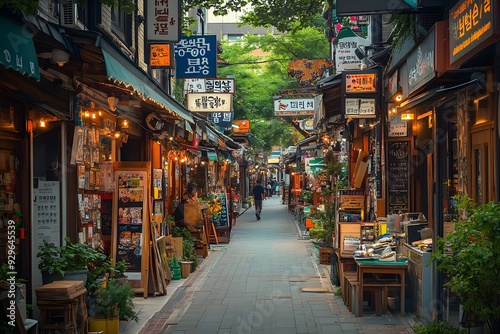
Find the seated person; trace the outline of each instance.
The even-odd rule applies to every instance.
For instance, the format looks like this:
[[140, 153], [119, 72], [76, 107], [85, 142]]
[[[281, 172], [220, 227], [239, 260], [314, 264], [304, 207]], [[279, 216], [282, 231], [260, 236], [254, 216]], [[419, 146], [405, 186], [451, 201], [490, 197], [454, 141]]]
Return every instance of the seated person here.
[[198, 203], [198, 196], [196, 186], [190, 183], [186, 186], [186, 190], [183, 195], [183, 199], [176, 208], [173, 213], [173, 216], [177, 227], [183, 228], [189, 228], [186, 223], [184, 219], [184, 203]]

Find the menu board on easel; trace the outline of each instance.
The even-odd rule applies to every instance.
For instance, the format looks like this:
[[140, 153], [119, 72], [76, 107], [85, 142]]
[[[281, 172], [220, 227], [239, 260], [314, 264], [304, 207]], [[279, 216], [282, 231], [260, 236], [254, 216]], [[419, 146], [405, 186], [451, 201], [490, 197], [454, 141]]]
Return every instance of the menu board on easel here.
[[228, 207], [227, 202], [227, 198], [226, 193], [218, 193], [216, 194], [220, 199], [222, 208], [218, 215], [213, 218], [214, 225], [217, 227], [224, 227], [229, 226]]
[[127, 273], [141, 273], [141, 287], [147, 290], [149, 253], [150, 223], [148, 213], [149, 208], [148, 204], [149, 194], [149, 164], [144, 162], [117, 162], [115, 165], [115, 174], [116, 190], [113, 202], [112, 250], [116, 261], [126, 260], [127, 264]]

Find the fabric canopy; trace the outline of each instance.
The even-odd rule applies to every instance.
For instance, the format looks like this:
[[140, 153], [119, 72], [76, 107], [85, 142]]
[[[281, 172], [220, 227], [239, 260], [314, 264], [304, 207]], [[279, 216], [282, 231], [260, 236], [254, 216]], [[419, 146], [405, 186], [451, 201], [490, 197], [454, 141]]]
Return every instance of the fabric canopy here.
[[6, 17], [0, 16], [0, 30], [3, 36], [0, 41], [0, 64], [7, 68], [9, 68], [26, 76], [31, 77], [38, 81], [40, 77], [39, 67], [38, 63], [36, 50], [33, 41], [32, 34], [19, 23]]
[[132, 89], [146, 100], [149, 99], [174, 113], [188, 121], [194, 123], [193, 119], [190, 112], [160, 89], [151, 77], [150, 77], [138, 67], [131, 63], [112, 46], [101, 38], [99, 43], [103, 54], [106, 68], [106, 72], [108, 80]]

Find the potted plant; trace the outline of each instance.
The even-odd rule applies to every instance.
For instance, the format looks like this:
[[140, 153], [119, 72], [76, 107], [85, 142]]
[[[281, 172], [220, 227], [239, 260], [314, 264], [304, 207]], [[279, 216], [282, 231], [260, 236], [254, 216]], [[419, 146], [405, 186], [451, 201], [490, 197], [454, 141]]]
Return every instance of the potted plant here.
[[198, 258], [196, 254], [195, 245], [195, 240], [187, 228], [183, 228], [175, 227], [172, 232], [172, 237], [182, 237], [182, 261], [191, 261], [194, 268], [196, 268], [198, 264]]
[[477, 206], [470, 198], [465, 195], [454, 197], [458, 201], [457, 208], [461, 216], [456, 223], [454, 231], [437, 240], [436, 250], [431, 256], [431, 261], [437, 262], [438, 270], [445, 272], [448, 280], [444, 285], [460, 297], [463, 308], [469, 322], [473, 320], [488, 324], [494, 334], [500, 332], [500, 279], [500, 239], [498, 235], [500, 230], [500, 204], [491, 202]]
[[300, 199], [305, 203], [303, 204], [312, 203], [313, 199], [313, 194], [311, 190], [307, 190], [305, 189], [301, 191]]
[[245, 198], [242, 202], [242, 207], [245, 208], [250, 208], [251, 206], [252, 201], [251, 200], [250, 198]]
[[20, 238], [21, 239], [25, 239], [25, 224], [23, 218], [23, 216], [21, 212], [17, 210], [14, 210], [13, 215], [13, 217], [12, 217], [15, 223], [15, 226], [16, 236]]
[[57, 246], [44, 240], [37, 254], [39, 261], [38, 267], [42, 273], [42, 280], [43, 284], [48, 284], [55, 280], [81, 280], [87, 283], [87, 275], [89, 271], [89, 266], [95, 263], [100, 263], [106, 261], [106, 255], [99, 251], [94, 249], [88, 245], [80, 243], [73, 244], [70, 239], [65, 237], [66, 245], [62, 246]]
[[128, 283], [123, 284], [118, 282], [113, 278], [106, 278], [103, 282], [102, 286], [98, 289], [95, 295], [96, 303], [96, 312], [95, 316], [91, 317], [89, 321], [89, 327], [90, 331], [102, 331], [107, 334], [119, 334], [119, 320], [131, 320], [138, 321], [138, 314], [135, 310], [133, 301], [134, 295], [134, 291], [130, 284]]

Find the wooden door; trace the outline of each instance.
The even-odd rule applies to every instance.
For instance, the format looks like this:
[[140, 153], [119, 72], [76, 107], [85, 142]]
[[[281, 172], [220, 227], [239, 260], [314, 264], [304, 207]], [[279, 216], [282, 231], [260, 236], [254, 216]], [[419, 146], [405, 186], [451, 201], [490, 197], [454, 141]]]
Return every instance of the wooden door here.
[[494, 126], [493, 122], [487, 122], [473, 127], [471, 133], [470, 171], [470, 184], [471, 188], [470, 197], [480, 205], [495, 199], [494, 161], [495, 157], [494, 150]]

